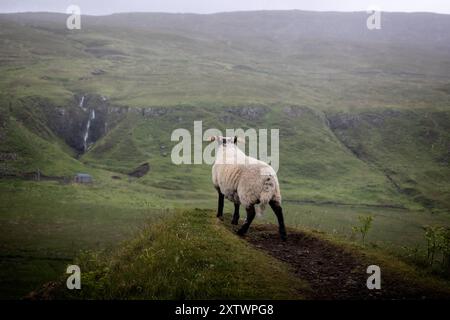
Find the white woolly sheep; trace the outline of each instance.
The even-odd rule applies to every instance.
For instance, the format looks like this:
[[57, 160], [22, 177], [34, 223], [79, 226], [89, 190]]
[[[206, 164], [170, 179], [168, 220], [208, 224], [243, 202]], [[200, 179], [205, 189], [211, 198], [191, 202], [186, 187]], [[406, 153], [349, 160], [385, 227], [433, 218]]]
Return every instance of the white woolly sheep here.
[[237, 145], [238, 138], [216, 136], [209, 139], [212, 141], [217, 141], [219, 145], [217, 149], [216, 158], [215, 162], [212, 168], [212, 179], [214, 186], [219, 193], [217, 218], [223, 219], [223, 215], [224, 197], [234, 203], [234, 212], [232, 223], [237, 225], [239, 220], [239, 209], [241, 204], [246, 208], [247, 214], [247, 218], [245, 222], [238, 232], [239, 235], [244, 235], [248, 230], [256, 214], [255, 205], [259, 204], [262, 211], [268, 203], [277, 217], [279, 225], [279, 232], [282, 240], [286, 240], [286, 233], [281, 204], [281, 195], [278, 180], [275, 172], [271, 166], [264, 162], [245, 155]]

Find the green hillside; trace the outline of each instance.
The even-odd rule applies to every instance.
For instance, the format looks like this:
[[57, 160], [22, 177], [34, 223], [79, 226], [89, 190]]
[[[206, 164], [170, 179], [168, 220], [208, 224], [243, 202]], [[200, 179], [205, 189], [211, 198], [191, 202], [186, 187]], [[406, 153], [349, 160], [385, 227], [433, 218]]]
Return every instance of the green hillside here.
[[1, 91], [17, 96], [44, 95], [60, 103], [71, 98], [74, 93], [95, 93], [107, 96], [115, 103], [128, 106], [167, 106], [193, 104], [220, 106], [226, 104], [282, 102], [308, 105], [318, 108], [348, 108], [398, 106], [410, 109], [421, 107], [446, 108], [448, 104], [448, 77], [450, 66], [447, 55], [449, 18], [445, 15], [401, 14], [384, 14], [384, 32], [370, 32], [366, 27], [367, 14], [362, 14], [289, 12], [257, 12], [209, 15], [143, 14], [120, 14], [101, 17], [83, 16], [83, 29], [70, 31], [65, 28], [65, 14], [15, 14], [1, 15]]
[[[385, 13], [383, 30], [371, 32], [365, 29], [365, 13], [318, 13], [295, 11], [277, 12], [273, 11], [206, 15], [174, 14], [119, 14], [108, 16], [82, 16], [82, 29], [69, 31], [65, 27], [66, 15], [48, 13], [0, 14], [0, 251], [2, 270], [0, 277], [0, 298], [19, 297], [62, 274], [65, 266], [84, 250], [111, 251], [145, 224], [153, 233], [153, 222], [177, 209], [214, 209], [217, 202], [209, 165], [174, 165], [171, 160], [173, 130], [180, 128], [193, 132], [194, 121], [202, 121], [203, 129], [280, 129], [280, 181], [288, 226], [327, 232], [338, 238], [353, 238], [352, 227], [358, 224], [358, 216], [374, 216], [374, 224], [368, 236], [368, 242], [405, 259], [405, 252], [425, 253], [424, 225], [450, 227], [450, 54], [450, 17], [446, 15]], [[213, 290], [208, 297], [275, 297], [273, 292], [263, 291], [268, 282], [258, 282], [253, 289], [246, 283], [239, 294]], [[255, 260], [264, 272], [280, 271], [281, 283], [289, 281], [291, 274], [286, 265], [273, 264], [269, 257], [256, 255]], [[93, 287], [94, 295], [109, 297], [144, 297], [133, 292]], [[255, 253], [220, 228], [220, 238], [248, 256]], [[72, 184], [74, 175], [79, 172], [91, 174], [95, 183], [90, 185]], [[158, 295], [147, 286], [146, 296], [173, 298], [175, 293], [166, 290], [170, 283], [161, 284], [164, 294]], [[138, 178], [127, 175], [144, 163], [149, 163], [149, 172]], [[259, 223], [276, 223], [273, 214], [267, 212]], [[230, 253], [217, 252], [218, 260], [238, 259]], [[170, 237], [153, 244], [143, 241], [142, 246], [165, 246]], [[444, 275], [448, 272], [427, 267], [418, 258], [420, 267]], [[196, 292], [187, 292], [181, 283], [185, 297], [204, 298]], [[224, 263], [223, 272], [229, 275], [236, 270]], [[208, 233], [194, 241], [209, 241], [213, 230]], [[145, 278], [152, 270], [132, 270]], [[236, 261], [247, 269], [247, 261]], [[289, 296], [290, 292], [280, 292], [280, 297]], [[106, 255], [107, 259], [123, 259]]]

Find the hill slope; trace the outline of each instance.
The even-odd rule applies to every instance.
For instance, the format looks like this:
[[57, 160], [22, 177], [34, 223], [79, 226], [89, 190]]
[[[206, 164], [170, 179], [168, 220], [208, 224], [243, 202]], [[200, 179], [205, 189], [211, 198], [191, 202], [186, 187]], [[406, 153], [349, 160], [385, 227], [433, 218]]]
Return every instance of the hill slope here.
[[[335, 243], [316, 234], [304, 233], [290, 229], [288, 242], [281, 242], [275, 228], [268, 226], [255, 226], [249, 234], [249, 241], [255, 245], [256, 249], [225, 228], [214, 216], [212, 211], [194, 210], [181, 212], [147, 228], [137, 237], [122, 247], [113, 255], [100, 257], [95, 254], [80, 257], [77, 263], [82, 269], [82, 290], [68, 291], [63, 282], [47, 284], [44, 288], [29, 295], [30, 299], [156, 299], [185, 299], [189, 300], [208, 299], [333, 299], [337, 300], [356, 299], [361, 300], [380, 299], [425, 299], [448, 298], [450, 293], [446, 283], [421, 274], [409, 266], [384, 255], [376, 254], [371, 250]], [[372, 291], [366, 288], [367, 267], [374, 264], [379, 265], [382, 271], [382, 290]]]
[[[210, 190], [207, 166], [175, 167], [170, 161], [170, 133], [176, 128], [192, 129], [193, 121], [202, 119], [205, 128], [281, 128], [281, 177], [289, 199], [322, 202], [359, 203], [403, 207], [448, 208], [449, 114], [450, 57], [447, 27], [450, 23], [450, 16], [427, 14], [383, 14], [383, 30], [372, 32], [366, 29], [364, 13], [318, 13], [293, 11], [289, 12], [254, 12], [207, 15], [149, 14], [120, 14], [101, 17], [83, 16], [83, 29], [72, 31], [65, 29], [65, 15], [45, 13], [0, 15], [2, 49], [0, 53], [2, 78], [0, 85], [3, 107], [11, 119], [9, 139], [0, 142], [4, 153], [19, 155], [19, 161], [7, 161], [4, 171], [27, 171], [37, 166], [47, 174], [71, 173], [83, 169], [67, 156], [83, 154], [82, 161], [106, 169], [128, 173], [145, 161], [153, 168], [144, 183], [170, 190], [183, 183], [183, 189], [199, 191]], [[10, 140], [28, 130], [53, 145], [51, 149]], [[63, 161], [68, 166], [54, 165], [53, 161]]]
[[0, 15], [2, 71], [3, 76], [0, 85], [2, 92], [23, 96], [35, 94], [48, 96], [59, 102], [70, 99], [73, 93], [96, 93], [110, 97], [113, 101], [126, 106], [144, 106], [188, 104], [212, 105], [279, 102], [301, 103], [323, 108], [374, 107], [385, 105], [412, 108], [433, 105], [433, 108], [447, 106], [450, 68], [448, 53], [450, 40], [448, 34], [450, 19], [448, 15], [384, 13], [382, 30], [371, 32], [366, 27], [367, 14], [363, 13], [319, 13], [290, 11], [284, 12], [254, 12], [205, 15], [159, 14], [122, 14], [100, 17], [83, 16], [83, 27], [78, 32], [65, 29], [66, 14], [16, 14]]

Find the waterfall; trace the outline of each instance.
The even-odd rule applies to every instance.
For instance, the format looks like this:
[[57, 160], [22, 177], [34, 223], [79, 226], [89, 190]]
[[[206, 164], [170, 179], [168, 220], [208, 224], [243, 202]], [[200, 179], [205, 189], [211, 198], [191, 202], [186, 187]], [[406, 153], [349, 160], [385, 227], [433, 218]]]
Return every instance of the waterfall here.
[[79, 107], [81, 107], [84, 111], [84, 102], [85, 96], [82, 96], [81, 101], [80, 99]]
[[88, 144], [89, 132], [91, 124], [91, 121], [95, 119], [95, 111], [93, 108], [91, 111], [87, 122], [85, 131], [84, 136], [84, 151], [86, 152], [88, 148]]

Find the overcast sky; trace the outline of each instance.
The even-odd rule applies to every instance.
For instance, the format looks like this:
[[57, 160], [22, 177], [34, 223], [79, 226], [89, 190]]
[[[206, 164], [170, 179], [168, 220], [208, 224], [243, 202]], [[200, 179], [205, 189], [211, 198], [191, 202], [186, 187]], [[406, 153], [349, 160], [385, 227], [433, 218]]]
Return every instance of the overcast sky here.
[[295, 9], [321, 11], [365, 11], [372, 5], [379, 7], [384, 11], [419, 12], [425, 11], [450, 14], [450, 0], [194, 0], [0, 0], [0, 12], [46, 11], [59, 12], [65, 12], [67, 7], [71, 4], [77, 5], [81, 8], [82, 14], [108, 14], [118, 12], [144, 11], [149, 12], [175, 12], [208, 13], [231, 11], [258, 10], [280, 10]]

